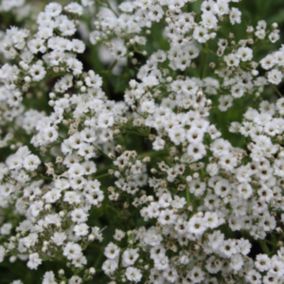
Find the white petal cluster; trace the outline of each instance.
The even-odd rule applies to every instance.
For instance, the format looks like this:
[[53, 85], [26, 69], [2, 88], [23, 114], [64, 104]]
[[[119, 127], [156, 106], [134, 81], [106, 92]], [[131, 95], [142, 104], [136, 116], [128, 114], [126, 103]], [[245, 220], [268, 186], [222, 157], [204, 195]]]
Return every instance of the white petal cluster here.
[[[85, 0], [63, 4], [49, 2], [41, 12], [19, 0], [0, 1], [0, 14], [12, 13], [28, 24], [8, 27], [0, 33], [0, 263], [21, 261], [31, 270], [44, 271], [41, 277], [42, 284], [66, 283], [70, 284], [95, 283], [100, 279], [106, 283], [138, 283], [161, 284], [221, 283], [284, 284], [284, 248], [283, 244], [284, 204], [284, 101], [279, 87], [284, 81], [284, 47], [279, 46], [280, 33], [278, 25], [261, 20], [254, 26], [247, 26], [241, 36], [234, 32], [236, 26], [242, 24], [242, 13], [237, 0], [167, 0], [97, 1]], [[31, 9], [36, 16], [30, 25], [24, 12], [19, 10]], [[237, 118], [234, 112], [241, 104], [245, 105]], [[263, 53], [260, 47], [270, 45], [270, 49]], [[11, 283], [24, 283], [19, 278]], [[53, 271], [49, 263], [55, 263]], [[126, 87], [119, 87], [124, 82]]]

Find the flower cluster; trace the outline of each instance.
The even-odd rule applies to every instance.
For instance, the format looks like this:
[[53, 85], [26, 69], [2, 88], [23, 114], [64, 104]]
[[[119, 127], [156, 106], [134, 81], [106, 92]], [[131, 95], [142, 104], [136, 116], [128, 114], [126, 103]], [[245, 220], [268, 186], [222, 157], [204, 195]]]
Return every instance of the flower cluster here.
[[[238, 33], [244, 25], [238, 0], [140, 0], [113, 2], [83, 0], [63, 5], [53, 2], [46, 5], [42, 12], [30, 7], [36, 16], [30, 25], [10, 26], [0, 34], [0, 51], [2, 63], [0, 67], [0, 155], [0, 205], [0, 262], [24, 262], [28, 270], [40, 270], [43, 284], [66, 283], [142, 283], [165, 284], [218, 283], [281, 284], [284, 280], [284, 248], [283, 244], [284, 204], [284, 101], [279, 87], [284, 77], [284, 47], [279, 46], [280, 32], [278, 25], [261, 20]], [[4, 1], [0, 2], [0, 13], [19, 13], [20, 7], [29, 7], [22, 1]], [[124, 87], [121, 97], [113, 86], [118, 78]], [[230, 112], [241, 106], [237, 116], [227, 120]], [[24, 283], [24, 278], [14, 280], [14, 284]], [[260, 46], [269, 46], [268, 50], [262, 51]], [[99, 70], [97, 64], [103, 65], [105, 70]]]

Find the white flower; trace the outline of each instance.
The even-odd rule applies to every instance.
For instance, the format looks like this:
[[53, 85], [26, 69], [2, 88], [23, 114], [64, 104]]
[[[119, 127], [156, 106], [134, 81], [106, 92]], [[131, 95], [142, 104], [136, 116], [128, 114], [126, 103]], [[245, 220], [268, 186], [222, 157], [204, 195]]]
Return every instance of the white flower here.
[[236, 24], [240, 24], [241, 22], [241, 16], [242, 14], [240, 10], [236, 8], [232, 8], [230, 12], [229, 18], [230, 16], [230, 21], [233, 25]]
[[215, 29], [217, 28], [217, 24], [218, 22], [217, 18], [213, 13], [209, 12], [206, 12], [202, 14], [202, 24], [203, 24], [205, 28], [210, 29]]
[[189, 276], [191, 280], [192, 278], [193, 283], [202, 283], [203, 279], [204, 281], [205, 275], [205, 274], [200, 267], [196, 266], [194, 266], [190, 272], [189, 271], [188, 276]]
[[138, 250], [139, 249], [128, 249], [123, 252], [122, 257], [123, 266], [127, 267], [128, 266], [134, 265], [134, 264], [138, 258], [139, 257]]
[[247, 199], [252, 196], [253, 192], [253, 190], [250, 184], [248, 183], [243, 183], [238, 185], [237, 189], [239, 193], [242, 198]]
[[102, 269], [106, 275], [112, 275], [118, 267], [118, 262], [116, 260], [108, 259], [105, 261], [104, 262], [102, 266]]
[[83, 223], [81, 224], [75, 225], [74, 227], [74, 231], [75, 235], [79, 237], [82, 236], [86, 236], [89, 232], [89, 226], [87, 224]]
[[43, 196], [43, 197], [47, 203], [54, 203], [58, 200], [60, 199], [61, 195], [61, 191], [57, 189], [53, 189], [49, 191]]
[[71, 213], [71, 218], [73, 222], [78, 223], [83, 223], [87, 221], [88, 216], [86, 212], [84, 212], [86, 211], [80, 208], [76, 208], [78, 209], [74, 209]]
[[46, 71], [44, 67], [42, 62], [40, 61], [39, 60], [36, 64], [32, 65], [30, 69], [29, 68], [29, 73], [33, 81], [39, 81], [43, 79], [46, 74]]
[[275, 85], [279, 85], [282, 81], [284, 76], [283, 77], [283, 73], [280, 70], [276, 69], [274, 69], [268, 72], [268, 81], [273, 84]]
[[206, 229], [206, 225], [202, 217], [197, 215], [192, 217], [191, 218], [188, 223], [187, 228], [188, 233], [195, 235], [199, 237], [200, 236], [204, 233]]
[[187, 148], [187, 153], [190, 158], [194, 161], [202, 159], [206, 154], [206, 150], [204, 145], [200, 143], [194, 143], [190, 144], [189, 145]]
[[134, 267], [128, 267], [126, 270], [125, 275], [127, 279], [128, 280], [135, 283], [139, 283], [140, 282], [142, 278], [142, 274], [140, 270]]
[[4, 247], [0, 245], [0, 263], [3, 262], [5, 255], [5, 251]]
[[153, 149], [157, 151], [162, 150], [164, 148], [165, 144], [165, 142], [162, 138], [158, 137], [157, 137], [153, 143]]
[[29, 255], [29, 259], [27, 263], [27, 266], [31, 269], [33, 270], [38, 268], [38, 266], [42, 263], [42, 259], [40, 258], [38, 253], [34, 253]]
[[120, 254], [120, 250], [118, 246], [113, 243], [109, 243], [106, 247], [104, 251], [104, 255], [109, 259], [114, 259], [118, 258], [119, 254]]
[[73, 276], [69, 279], [68, 284], [82, 284], [83, 282], [82, 278], [76, 275]]
[[207, 29], [200, 26], [197, 26], [194, 30], [193, 36], [195, 40], [196, 40], [200, 43], [204, 43], [208, 41], [210, 38], [209, 34]]
[[247, 47], [241, 47], [237, 50], [237, 54], [240, 60], [244, 62], [246, 62], [252, 60], [253, 56], [253, 52], [251, 48]]
[[83, 9], [81, 5], [77, 3], [73, 2], [74, 3], [69, 3], [64, 9], [69, 12], [72, 13], [80, 15], [84, 14], [83, 13]]
[[45, 272], [43, 279], [42, 284], [55, 284], [57, 283], [54, 273], [51, 271], [47, 271], [49, 272]]
[[267, 255], [263, 254], [258, 254], [256, 257], [255, 265], [257, 269], [261, 272], [268, 271], [270, 269], [271, 265], [271, 261], [269, 257]]
[[37, 156], [32, 154], [32, 155], [27, 156], [24, 160], [23, 163], [24, 168], [29, 171], [33, 171], [37, 169], [41, 162], [40, 163], [40, 159]]
[[63, 253], [64, 256], [69, 260], [77, 260], [81, 258], [82, 256], [82, 249], [80, 245], [76, 243], [70, 242], [68, 242], [64, 248]]
[[62, 10], [62, 6], [58, 3], [52, 2], [53, 3], [49, 3], [45, 8], [45, 11], [47, 15], [51, 17], [55, 17], [59, 15], [60, 15], [60, 14]]
[[54, 243], [54, 244], [58, 246], [62, 246], [67, 237], [65, 233], [61, 232], [62, 233], [58, 232], [55, 232], [51, 238], [51, 239]]
[[58, 133], [54, 127], [46, 127], [43, 131], [43, 135], [44, 143], [49, 144], [47, 143], [51, 143], [55, 141], [56, 141], [57, 137], [58, 137]]

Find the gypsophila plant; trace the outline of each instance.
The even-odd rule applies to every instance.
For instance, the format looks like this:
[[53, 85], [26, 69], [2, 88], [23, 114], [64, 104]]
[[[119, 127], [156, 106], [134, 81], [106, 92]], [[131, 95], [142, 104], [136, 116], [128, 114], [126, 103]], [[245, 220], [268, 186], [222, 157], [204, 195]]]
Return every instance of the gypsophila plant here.
[[281, 90], [284, 74], [284, 53], [279, 25], [260, 18], [255, 22], [249, 17], [241, 0], [129, 0], [123, 1], [93, 0], [50, 2], [45, 5], [44, 1], [0, 0], [0, 274], [0, 283], [27, 284], [135, 283], [156, 284], [231, 284], [284, 284], [284, 97]]

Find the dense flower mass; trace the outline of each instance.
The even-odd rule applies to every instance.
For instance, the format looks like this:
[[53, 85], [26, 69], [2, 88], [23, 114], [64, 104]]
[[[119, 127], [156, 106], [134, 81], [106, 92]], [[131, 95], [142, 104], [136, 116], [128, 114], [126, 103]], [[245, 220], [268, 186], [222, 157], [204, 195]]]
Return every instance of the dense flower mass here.
[[0, 28], [0, 268], [20, 265], [37, 277], [31, 280], [14, 272], [10, 283], [74, 284], [87, 283], [209, 284], [214, 283], [284, 284], [284, 98], [279, 87], [284, 77], [284, 46], [280, 44], [280, 30], [277, 24], [259, 19], [256, 25], [248, 25], [243, 18], [240, 0], [129, 0], [116, 2], [84, 0], [64, 3], [49, 2], [44, 8], [21, 0], [1, 0], [0, 5], [0, 17], [9, 18]]

